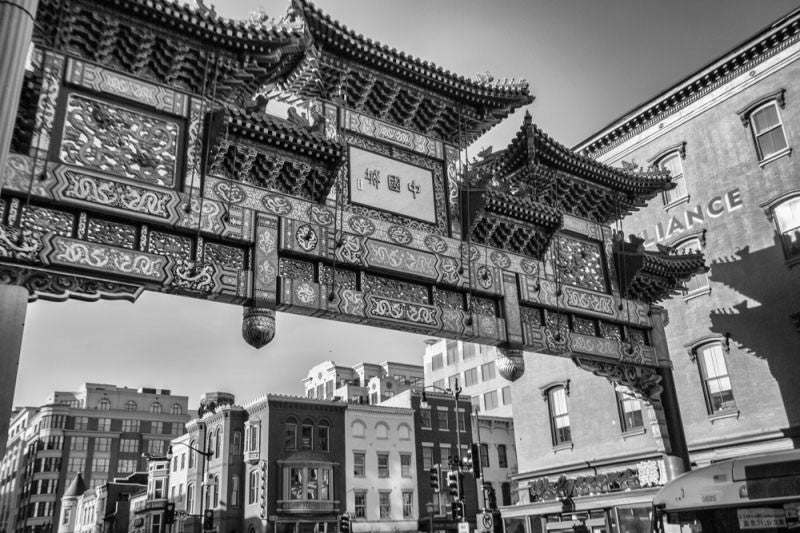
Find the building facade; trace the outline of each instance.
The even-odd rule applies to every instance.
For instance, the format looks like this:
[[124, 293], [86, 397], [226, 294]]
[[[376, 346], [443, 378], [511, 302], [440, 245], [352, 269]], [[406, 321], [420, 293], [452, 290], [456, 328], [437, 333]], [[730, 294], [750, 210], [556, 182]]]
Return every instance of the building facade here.
[[424, 372], [422, 366], [392, 362], [383, 362], [378, 364], [362, 362], [352, 367], [336, 365], [333, 361], [326, 361], [311, 368], [303, 382], [306, 397], [320, 399], [336, 399], [350, 403], [363, 403], [376, 404], [407, 388], [420, 385], [424, 379]]
[[412, 409], [377, 405], [366, 405], [350, 404], [345, 412], [347, 486], [345, 510], [351, 517], [351, 532], [403, 531], [417, 531], [419, 512], [418, 492], [420, 482], [427, 482], [427, 476], [416, 468], [414, 413]]
[[36, 408], [25, 408], [15, 418], [3, 463], [7, 465], [5, 479], [0, 487], [6, 532], [45, 531], [54, 527], [64, 488], [80, 472], [87, 487], [96, 488], [113, 479], [146, 469], [142, 453], [165, 453], [171, 438], [184, 432], [184, 425], [187, 420], [188, 397], [174, 395], [168, 390], [142, 388], [136, 389], [104, 384], [85, 383], [78, 391], [56, 391], [48, 398], [46, 404]]
[[[656, 250], [676, 258], [701, 250], [710, 269], [686, 282], [680, 293], [661, 303], [669, 320], [665, 330], [685, 438], [692, 465], [702, 466], [721, 459], [796, 447], [798, 431], [797, 348], [797, 314], [800, 304], [800, 272], [796, 267], [800, 196], [797, 161], [790, 153], [800, 137], [800, 106], [794, 97], [800, 77], [800, 15], [794, 12], [617, 120], [575, 148], [583, 154], [614, 166], [670, 171], [675, 186], [625, 218], [613, 228], [625, 237], [624, 249], [633, 252]], [[527, 407], [514, 418], [519, 459], [519, 504], [501, 509], [508, 532], [564, 531], [583, 526], [591, 531], [648, 531], [651, 497], [666, 480], [658, 413], [631, 394], [631, 390], [577, 369], [571, 360], [526, 353], [526, 374], [512, 386], [513, 403]], [[623, 280], [638, 266], [623, 258], [615, 264]]]
[[453, 340], [439, 339], [427, 341], [423, 361], [425, 372], [425, 385], [444, 389], [451, 388], [456, 379], [464, 394], [472, 398], [474, 410], [493, 417], [512, 417], [511, 384], [498, 373], [496, 367], [497, 351], [495, 347]]

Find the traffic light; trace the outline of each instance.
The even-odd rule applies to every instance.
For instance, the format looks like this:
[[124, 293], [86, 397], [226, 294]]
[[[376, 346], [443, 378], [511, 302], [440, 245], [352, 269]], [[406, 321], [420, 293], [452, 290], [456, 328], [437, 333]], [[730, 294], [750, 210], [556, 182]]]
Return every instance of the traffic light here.
[[449, 470], [447, 473], [447, 477], [449, 493], [452, 496], [456, 499], [459, 499], [460, 491], [460, 473], [455, 470]]
[[459, 521], [463, 520], [464, 516], [464, 503], [460, 501], [455, 501], [450, 505], [451, 509], [451, 514], [453, 519]]
[[433, 467], [429, 470], [430, 476], [430, 485], [433, 492], [437, 494], [440, 493], [440, 482], [441, 468], [438, 464]]
[[204, 511], [203, 524], [203, 530], [212, 530], [214, 527], [214, 511], [211, 509], [207, 509]]
[[340, 533], [350, 533], [350, 519], [349, 515], [345, 514], [344, 513], [341, 517], [340, 522]]
[[476, 479], [481, 477], [482, 473], [480, 458], [479, 445], [476, 443], [471, 443], [468, 451], [467, 452], [467, 465], [474, 475]]
[[170, 524], [174, 523], [175, 517], [175, 503], [167, 503], [165, 508], [164, 519], [164, 524]]

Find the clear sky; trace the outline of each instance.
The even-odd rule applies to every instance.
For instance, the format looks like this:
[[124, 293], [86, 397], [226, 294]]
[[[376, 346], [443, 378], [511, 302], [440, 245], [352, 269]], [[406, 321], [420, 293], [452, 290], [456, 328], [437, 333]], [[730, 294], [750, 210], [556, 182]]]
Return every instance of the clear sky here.
[[[537, 100], [527, 108], [538, 125], [561, 142], [571, 147], [621, 115], [722, 54], [798, 6], [798, 0], [378, 0], [319, 0], [316, 5], [353, 31], [467, 77], [488, 71], [497, 78], [526, 78]], [[195, 406], [204, 391], [228, 391], [244, 402], [266, 392], [302, 394], [301, 380], [310, 367], [329, 358], [342, 365], [386, 360], [420, 363], [426, 337], [278, 313], [276, 339], [258, 352], [241, 339], [241, 307], [153, 293], [144, 293], [137, 302], [35, 302], [28, 309], [14, 405], [40, 405], [52, 390], [73, 390], [86, 381], [129, 386], [167, 388], [190, 397], [190, 405]], [[228, 0], [215, 3], [220, 15], [240, 19], [260, 6], [276, 17], [285, 12], [289, 0]], [[474, 144], [471, 150], [490, 145], [499, 150], [508, 144], [521, 124], [524, 108]]]

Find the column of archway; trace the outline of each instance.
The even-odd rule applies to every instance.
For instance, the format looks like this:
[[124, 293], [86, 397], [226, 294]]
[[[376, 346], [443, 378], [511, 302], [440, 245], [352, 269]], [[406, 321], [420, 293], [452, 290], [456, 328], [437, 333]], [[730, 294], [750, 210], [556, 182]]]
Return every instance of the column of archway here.
[[[4, 171], [10, 148], [21, 89], [24, 78], [25, 63], [31, 40], [38, 0], [5, 0], [0, 3], [0, 76], [4, 80], [0, 85], [0, 190], [3, 185]], [[21, 286], [0, 285], [0, 454], [4, 453], [7, 437], [16, 381], [28, 294], [27, 290]]]

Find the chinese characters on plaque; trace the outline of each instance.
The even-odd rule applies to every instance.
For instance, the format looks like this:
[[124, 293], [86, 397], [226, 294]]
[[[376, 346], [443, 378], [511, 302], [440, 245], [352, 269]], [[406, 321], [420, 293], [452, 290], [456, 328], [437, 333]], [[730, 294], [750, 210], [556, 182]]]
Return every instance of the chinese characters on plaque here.
[[431, 170], [410, 164], [379, 154], [350, 146], [350, 199], [354, 203], [363, 205], [431, 223], [436, 223], [436, 218], [433, 174]]

